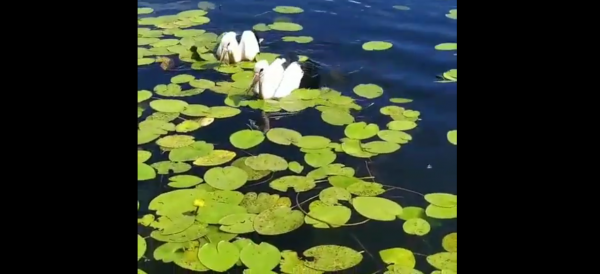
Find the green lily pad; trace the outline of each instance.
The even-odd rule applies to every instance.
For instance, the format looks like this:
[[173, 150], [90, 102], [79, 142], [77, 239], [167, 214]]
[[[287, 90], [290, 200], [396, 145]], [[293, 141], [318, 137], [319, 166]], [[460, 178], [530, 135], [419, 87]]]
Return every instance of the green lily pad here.
[[292, 209], [288, 207], [279, 207], [277, 208], [268, 209], [259, 213], [254, 220], [254, 228], [256, 232], [262, 235], [278, 235], [290, 232], [300, 227], [304, 221], [304, 215], [301, 211]]
[[334, 187], [330, 187], [323, 190], [319, 193], [319, 200], [328, 205], [339, 205], [338, 201], [342, 200], [343, 201], [349, 201], [351, 198], [351, 193], [346, 190], [345, 188], [332, 186]]
[[238, 260], [240, 252], [231, 242], [222, 241], [217, 244], [211, 243], [206, 244], [199, 249], [198, 256], [199, 260], [208, 268], [214, 271], [220, 272], [224, 272], [228, 270], [233, 267]]
[[304, 261], [299, 258], [296, 252], [288, 250], [281, 251], [281, 257], [280, 268], [283, 273], [311, 274], [322, 274], [322, 271], [315, 270], [308, 267], [304, 265]]
[[280, 196], [276, 194], [262, 193], [249, 192], [244, 195], [244, 199], [242, 201], [240, 205], [246, 208], [249, 213], [258, 214], [265, 210], [270, 209], [275, 207]]
[[171, 187], [176, 188], [186, 188], [194, 186], [199, 184], [203, 182], [203, 179], [197, 176], [191, 175], [177, 175], [169, 178], [170, 182], [167, 184]]
[[258, 245], [253, 243], [251, 243], [245, 246], [240, 253], [240, 259], [244, 265], [250, 269], [258, 271], [269, 271], [275, 268], [279, 264], [280, 260], [280, 252], [278, 248], [266, 242], [263, 242]]
[[424, 236], [425, 235], [430, 232], [431, 228], [430, 224], [425, 220], [420, 218], [413, 218], [404, 222], [403, 227], [404, 232], [405, 232], [410, 235]]
[[382, 41], [369, 41], [371, 42], [367, 42], [362, 45], [363, 50], [370, 51], [378, 51], [390, 49], [393, 45], [391, 43]]
[[458, 206], [457, 205], [457, 195], [446, 193], [432, 193], [424, 195], [424, 198], [426, 201], [433, 205], [441, 207], [445, 207], [449, 208]]
[[271, 154], [266, 153], [262, 153], [257, 156], [253, 156], [246, 159], [245, 164], [251, 168], [255, 170], [283, 171], [287, 169], [288, 165], [287, 161], [283, 158], [279, 156]]
[[285, 42], [293, 42], [302, 44], [307, 43], [309, 43], [313, 41], [313, 38], [309, 36], [285, 36], [281, 39]]
[[154, 179], [156, 176], [156, 170], [149, 165], [144, 163], [138, 163], [138, 181], [144, 181]]
[[379, 130], [378, 124], [368, 124], [364, 122], [356, 122], [358, 123], [353, 123], [346, 126], [344, 132], [347, 137], [358, 140], [367, 139], [372, 137], [376, 135]]
[[190, 164], [178, 162], [164, 161], [160, 161], [162, 162], [157, 162], [152, 164], [151, 166], [156, 169], [158, 174], [165, 175], [169, 174], [170, 169], [174, 173], [182, 173], [190, 170], [191, 168]]
[[412, 136], [406, 132], [393, 130], [382, 130], [376, 133], [383, 140], [389, 142], [400, 144], [405, 144], [412, 140]]
[[281, 177], [270, 182], [269, 186], [274, 189], [282, 192], [286, 192], [290, 187], [294, 188], [294, 192], [304, 192], [312, 189], [317, 185], [313, 179], [303, 176], [293, 175], [289, 175], [287, 176]]
[[457, 252], [457, 232], [453, 232], [453, 233], [448, 234], [442, 238], [442, 246], [444, 249], [445, 250], [449, 252]]
[[426, 215], [429, 217], [436, 219], [452, 219], [457, 218], [457, 207], [441, 207], [432, 204], [428, 206], [427, 206], [425, 210]]
[[387, 126], [390, 130], [397, 130], [402, 131], [409, 130], [413, 129], [417, 127], [417, 125], [415, 122], [403, 120], [396, 120], [398, 121], [393, 121], [388, 123]]
[[147, 90], [139, 90], [138, 93], [138, 103], [140, 103], [147, 100], [148, 99], [152, 97], [152, 92], [151, 92]]
[[239, 188], [245, 184], [248, 180], [248, 176], [246, 172], [238, 167], [232, 166], [226, 167], [216, 167], [212, 168], [205, 172], [204, 177], [205, 182], [216, 189], [225, 190], [234, 190]]
[[336, 160], [337, 156], [335, 153], [329, 150], [322, 150], [314, 152], [308, 153], [304, 155], [304, 159], [307, 164], [315, 168], [323, 167], [332, 163]]
[[272, 142], [282, 145], [290, 145], [294, 143], [297, 143], [302, 137], [302, 135], [296, 131], [285, 128], [271, 128], [266, 134], [267, 139], [268, 139]]
[[156, 141], [157, 144], [162, 147], [167, 148], [179, 148], [188, 146], [194, 143], [195, 139], [194, 136], [186, 135], [170, 135], [161, 138]]
[[148, 65], [154, 63], [155, 63], [156, 60], [153, 58], [139, 58], [138, 61], [138, 66], [143, 65]]
[[178, 242], [180, 243], [187, 242], [198, 239], [206, 235], [208, 231], [205, 224], [201, 224], [196, 222], [184, 230], [180, 232], [172, 234], [165, 235], [161, 232], [157, 230], [153, 231], [150, 236], [155, 239], [162, 242]]
[[375, 154], [382, 154], [391, 153], [396, 151], [400, 149], [400, 145], [397, 144], [392, 142], [380, 141], [373, 141], [362, 145], [362, 149], [367, 152]]
[[321, 119], [325, 122], [332, 125], [339, 126], [350, 124], [354, 122], [355, 120], [353, 116], [350, 113], [343, 111], [332, 109], [321, 112]]
[[457, 145], [457, 130], [452, 130], [447, 133], [447, 138], [450, 143], [454, 145]]
[[273, 11], [280, 13], [287, 14], [291, 14], [302, 13], [304, 10], [302, 8], [291, 6], [278, 6], [274, 8], [273, 7]]
[[256, 214], [240, 213], [236, 213], [238, 214], [233, 214], [226, 216], [219, 220], [220, 230], [230, 233], [241, 234], [254, 232], [253, 223]]
[[405, 103], [409, 103], [413, 101], [412, 99], [400, 98], [390, 98], [389, 101], [393, 103], [401, 103], [399, 104]]
[[287, 22], [275, 22], [273, 23], [268, 25], [269, 28], [273, 30], [282, 31], [299, 31], [303, 29], [304, 28], [300, 25], [295, 23]]
[[142, 150], [138, 150], [137, 155], [138, 163], [142, 163], [147, 161], [152, 155], [152, 153], [148, 151]]
[[382, 185], [378, 183], [374, 183], [368, 182], [361, 180], [358, 181], [346, 187], [346, 188], [350, 193], [358, 196], [368, 197], [375, 196], [382, 194], [385, 192]]
[[443, 51], [450, 50], [457, 50], [457, 43], [442, 43], [435, 46], [436, 51], [437, 50], [441, 50]]
[[265, 137], [262, 131], [256, 130], [244, 129], [246, 130], [241, 130], [236, 132], [231, 135], [229, 139], [232, 145], [237, 148], [242, 149], [248, 149], [254, 147], [258, 145], [264, 141]]
[[356, 86], [355, 86], [353, 90], [354, 93], [362, 97], [369, 99], [371, 99], [379, 97], [383, 94], [383, 90], [380, 86], [373, 84], [360, 84]]
[[398, 218], [406, 221], [407, 220], [414, 218], [423, 218], [427, 215], [425, 215], [425, 211], [423, 208], [417, 207], [404, 207], [403, 210], [402, 214], [398, 215]]
[[198, 207], [197, 212], [196, 220], [203, 223], [212, 224], [218, 224], [221, 219], [229, 215], [236, 214], [247, 213], [244, 207], [238, 205], [226, 203], [216, 202], [207, 202], [204, 206]]
[[316, 228], [330, 228], [330, 226], [334, 228], [342, 226], [347, 223], [350, 219], [351, 215], [351, 211], [348, 207], [342, 206], [322, 205], [324, 206], [318, 206], [311, 208], [309, 213], [305, 217], [305, 222], [311, 225]]
[[255, 170], [248, 166], [247, 166], [245, 162], [249, 157], [242, 157], [237, 159], [231, 164], [231, 165], [239, 168], [243, 170], [247, 173], [248, 177], [248, 180], [251, 181], [259, 180], [265, 177], [271, 173], [271, 171], [267, 170]]
[[188, 83], [193, 80], [194, 80], [195, 77], [193, 75], [185, 74], [181, 74], [171, 78], [171, 83], [178, 84]]
[[402, 214], [402, 207], [395, 202], [384, 198], [378, 197], [357, 197], [352, 200], [352, 204], [357, 212], [363, 216], [370, 219], [381, 221], [392, 221], [396, 219], [396, 216]]
[[151, 44], [151, 45], [156, 48], [173, 46], [179, 44], [179, 40], [177, 39], [163, 39]]
[[255, 31], [261, 31], [259, 32], [269, 31], [270, 29], [267, 25], [263, 23], [259, 23], [259, 24], [254, 25], [252, 29]]
[[175, 162], [193, 161], [201, 157], [209, 154], [214, 149], [214, 145], [203, 141], [197, 141], [192, 144], [188, 146], [174, 149], [169, 152], [169, 160]]
[[444, 15], [448, 18], [455, 20], [457, 20], [457, 9], [451, 9], [448, 14]]
[[331, 140], [327, 138], [322, 136], [311, 135], [309, 136], [303, 136], [295, 143], [293, 144], [301, 148], [310, 149], [319, 149], [328, 147], [328, 146], [331, 142]]
[[138, 261], [143, 257], [147, 248], [147, 244], [144, 238], [142, 237], [138, 234]]
[[138, 15], [149, 14], [153, 12], [154, 10], [152, 8], [146, 7], [142, 7], [144, 8], [139, 8], [137, 9], [137, 13]]
[[416, 259], [413, 252], [407, 249], [403, 248], [391, 248], [389, 249], [385, 249], [378, 252], [383, 262], [387, 264], [394, 264], [394, 265], [411, 269], [416, 266]]
[[216, 166], [227, 163], [228, 162], [235, 158], [236, 154], [235, 152], [224, 150], [213, 150], [207, 155], [205, 155], [200, 157], [195, 160], [194, 160], [193, 164], [199, 166]]
[[177, 258], [182, 255], [183, 249], [189, 247], [190, 243], [174, 243], [168, 242], [159, 246], [154, 250], [153, 255], [154, 259], [158, 261], [162, 261], [166, 263], [173, 262]]
[[304, 168], [305, 167], [298, 162], [294, 161], [288, 163], [288, 169], [293, 172], [299, 174], [303, 171]]
[[210, 107], [208, 111], [206, 116], [208, 117], [217, 118], [227, 118], [232, 117], [241, 113], [240, 109], [227, 106], [213, 106], [215, 107]]
[[443, 270], [451, 270], [455, 272], [457, 271], [457, 252], [440, 252], [435, 254], [427, 256], [426, 259], [429, 264], [438, 269]]
[[335, 272], [345, 270], [353, 267], [359, 264], [363, 258], [362, 254], [348, 247], [336, 245], [322, 245], [314, 247], [308, 249], [303, 252], [304, 257], [313, 258], [313, 260], [304, 262], [304, 265], [313, 269], [330, 272]]
[[155, 110], [157, 111], [164, 112], [179, 112], [183, 111], [186, 106], [188, 106], [188, 103], [184, 101], [171, 99], [157, 99], [159, 100], [154, 100], [150, 102], [150, 107]]
[[199, 122], [191, 120], [185, 120], [176, 126], [175, 129], [177, 132], [184, 133], [193, 131], [198, 129], [202, 126], [201, 125]]

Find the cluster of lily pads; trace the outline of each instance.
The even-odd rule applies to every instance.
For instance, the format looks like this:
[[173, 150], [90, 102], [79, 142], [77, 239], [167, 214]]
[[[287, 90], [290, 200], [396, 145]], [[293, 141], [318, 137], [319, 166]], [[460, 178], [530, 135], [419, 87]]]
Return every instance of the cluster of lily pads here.
[[[138, 235], [138, 260], [144, 257], [199, 272], [224, 272], [237, 267], [247, 274], [287, 273], [291, 274], [337, 272], [355, 267], [363, 261], [366, 250], [357, 250], [351, 247], [331, 244], [313, 246], [305, 250], [282, 250], [272, 243], [254, 240], [253, 235], [275, 236], [293, 232], [304, 225], [316, 229], [339, 229], [342, 234], [345, 227], [359, 225], [370, 221], [401, 222], [404, 233], [415, 236], [426, 236], [440, 221], [457, 218], [457, 195], [445, 193], [415, 194], [423, 197], [424, 207], [402, 206], [392, 198], [383, 198], [383, 194], [402, 188], [379, 183], [372, 175], [364, 177], [356, 176], [355, 168], [336, 162], [340, 154], [367, 159], [395, 152], [412, 140], [410, 132], [418, 126], [421, 112], [404, 107], [412, 99], [390, 98], [390, 105], [380, 108], [380, 113], [389, 119], [385, 125], [355, 120], [355, 114], [364, 108], [356, 98], [330, 88], [316, 89], [299, 89], [281, 100], [258, 100], [245, 95], [252, 78], [254, 62], [242, 62], [231, 65], [220, 65], [212, 53], [218, 39], [218, 34], [189, 28], [211, 22], [207, 15], [213, 4], [201, 2], [198, 9], [160, 17], [141, 17], [138, 22], [140, 26], [138, 35], [138, 66], [148, 66], [159, 62], [164, 69], [169, 69], [167, 56], [176, 55], [180, 61], [191, 63], [191, 70], [213, 69], [225, 75], [221, 81], [202, 79], [188, 73], [181, 73], [171, 78], [169, 83], [159, 84], [151, 90], [138, 90], [138, 182], [143, 183], [158, 183], [156, 178], [166, 176], [170, 190], [155, 197], [146, 207], [152, 212], [139, 217], [138, 223], [153, 230], [149, 236]], [[227, 118], [243, 114], [242, 110], [270, 113], [287, 112], [300, 114], [311, 107], [319, 111], [324, 122], [343, 131], [344, 137], [336, 141], [325, 136], [305, 135], [291, 128], [275, 127], [265, 132], [250, 128], [237, 131], [230, 135], [228, 144], [212, 144], [197, 138], [196, 132], [201, 133], [215, 123], [226, 123]], [[380, 260], [386, 264], [385, 274], [411, 273], [422, 274], [417, 268], [415, 256], [425, 256], [436, 274], [451, 274], [457, 271], [456, 232], [444, 236], [438, 253], [428, 255], [418, 254], [399, 246], [379, 251]], [[259, 148], [265, 141], [277, 146], [296, 147], [303, 155], [304, 164], [272, 153], [251, 154], [245, 150]], [[360, 84], [352, 90], [363, 101], [383, 96], [385, 90], [374, 84]], [[206, 90], [223, 95], [223, 105], [190, 104], [184, 98], [201, 96]], [[256, 27], [266, 31], [298, 31], [303, 27], [288, 21]], [[364, 50], [383, 50], [391, 47], [391, 43], [374, 41], [363, 44]], [[274, 7], [275, 12], [291, 14], [304, 11], [295, 7]], [[279, 53], [260, 53], [257, 59], [272, 62]], [[192, 60], [190, 46], [196, 46], [203, 61]], [[307, 35], [282, 39], [299, 43], [307, 42]], [[147, 250], [149, 238], [162, 243], [153, 250]], [[151, 15], [152, 8], [138, 8], [138, 15]], [[256, 192], [252, 187], [267, 184], [270, 191]], [[447, 134], [450, 142], [456, 145], [456, 130]], [[151, 151], [154, 145], [160, 147], [161, 155], [154, 155]], [[192, 169], [206, 170], [201, 176], [191, 174]], [[301, 201], [300, 194], [313, 196]], [[162, 158], [149, 164], [150, 159]], [[146, 272], [138, 268], [138, 274]]]

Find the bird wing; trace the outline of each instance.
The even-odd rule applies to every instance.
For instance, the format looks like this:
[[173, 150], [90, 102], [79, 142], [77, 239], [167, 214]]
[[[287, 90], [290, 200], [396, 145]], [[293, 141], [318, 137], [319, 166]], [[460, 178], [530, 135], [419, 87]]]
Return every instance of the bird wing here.
[[304, 75], [304, 73], [301, 67], [298, 62], [291, 62], [287, 67], [283, 73], [282, 79], [277, 89], [274, 98], [281, 98], [289, 95], [294, 90], [299, 88], [302, 79]]

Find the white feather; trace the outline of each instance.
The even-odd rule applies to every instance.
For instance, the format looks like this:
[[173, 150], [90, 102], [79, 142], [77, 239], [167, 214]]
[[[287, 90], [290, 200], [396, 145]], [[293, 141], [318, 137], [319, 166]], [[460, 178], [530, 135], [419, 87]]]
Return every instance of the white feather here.
[[[256, 76], [260, 75], [262, 69], [265, 69], [269, 67], [269, 63], [265, 60], [261, 60], [257, 62], [256, 62], [254, 70]], [[253, 89], [256, 94], [258, 95], [259, 93], [259, 86], [260, 85], [256, 84]], [[260, 77], [262, 77], [261, 75]]]
[[217, 48], [216, 53], [217, 59], [221, 59], [222, 55], [224, 52], [225, 46], [230, 43], [235, 42], [236, 45], [237, 43], [236, 36], [235, 32], [226, 32], [222, 37], [220, 42]]
[[301, 67], [298, 62], [292, 62], [285, 70], [283, 73], [282, 79], [275, 93], [274, 98], [280, 98], [285, 97], [291, 94], [292, 91], [299, 88], [301, 80], [303, 77], [304, 73]]
[[247, 30], [242, 33], [242, 35], [240, 41], [240, 48], [242, 52], [241, 56], [242, 60], [252, 61], [254, 60], [256, 56], [260, 51], [259, 41], [256, 40], [256, 37], [252, 31]]
[[276, 92], [283, 77], [284, 70], [282, 65], [284, 62], [284, 60], [280, 58], [276, 58], [270, 66], [263, 70], [263, 73], [261, 73], [261, 78], [260, 82], [262, 95], [263, 99], [270, 99], [275, 98]]

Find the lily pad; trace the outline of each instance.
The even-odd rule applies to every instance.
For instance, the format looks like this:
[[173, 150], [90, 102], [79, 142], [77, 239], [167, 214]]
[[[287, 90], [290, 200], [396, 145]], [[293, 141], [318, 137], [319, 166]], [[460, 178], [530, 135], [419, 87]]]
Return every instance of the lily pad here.
[[368, 124], [364, 122], [356, 122], [358, 123], [353, 123], [346, 126], [344, 132], [347, 137], [358, 140], [367, 139], [372, 137], [376, 135], [379, 130], [379, 128], [377, 124]]
[[234, 190], [239, 188], [245, 184], [248, 180], [248, 176], [246, 172], [238, 167], [232, 166], [226, 167], [216, 167], [212, 168], [205, 172], [204, 177], [205, 182], [216, 189], [225, 190]]
[[227, 163], [228, 162], [235, 158], [236, 154], [236, 153], [232, 151], [222, 150], [212, 150], [208, 155], [202, 156], [194, 160], [193, 164], [199, 166], [216, 166]]
[[150, 102], [150, 107], [155, 110], [157, 111], [164, 112], [180, 112], [184, 110], [184, 109], [188, 104], [187, 102], [179, 100], [169, 99], [157, 99], [159, 100], [154, 100]]
[[457, 145], [457, 130], [452, 130], [447, 133], [447, 138], [450, 143], [454, 145]]
[[245, 164], [251, 168], [255, 170], [283, 171], [287, 169], [288, 165], [287, 161], [283, 158], [279, 156], [271, 154], [266, 153], [262, 153], [257, 156], [253, 156], [246, 159]]
[[410, 235], [414, 235], [421, 236], [425, 235], [430, 232], [431, 228], [430, 224], [425, 220], [420, 218], [413, 218], [404, 222], [403, 227], [404, 232], [405, 232]]
[[139, 90], [138, 93], [138, 103], [142, 102], [152, 97], [152, 92], [151, 92], [147, 90]]
[[149, 165], [144, 163], [138, 163], [138, 181], [144, 181], [154, 179], [156, 176], [156, 170]]
[[288, 163], [288, 169], [293, 172], [299, 174], [303, 171], [304, 167], [304, 166], [299, 163], [295, 161], [293, 161]]
[[147, 248], [147, 244], [144, 238], [142, 237], [138, 234], [138, 261], [143, 257]]
[[441, 207], [445, 207], [449, 208], [458, 206], [457, 205], [457, 195], [446, 193], [432, 193], [424, 195], [424, 198], [426, 201], [433, 205]]
[[278, 235], [290, 232], [300, 227], [304, 221], [304, 214], [298, 210], [293, 210], [287, 207], [279, 207], [277, 208], [268, 209], [259, 213], [254, 220], [254, 228], [256, 232], [262, 235]]
[[281, 39], [285, 42], [293, 42], [302, 44], [307, 43], [309, 43], [313, 41], [313, 38], [309, 36], [285, 36]]
[[203, 182], [203, 179], [197, 176], [191, 175], [177, 175], [169, 178], [170, 182], [167, 184], [171, 187], [176, 188], [185, 188], [194, 186], [199, 184]]
[[193, 131], [198, 129], [202, 126], [201, 125], [199, 122], [192, 120], [185, 120], [176, 126], [175, 129], [177, 132], [184, 133]]
[[273, 11], [280, 13], [287, 14], [291, 14], [302, 13], [304, 10], [302, 8], [291, 6], [278, 6], [274, 8], [273, 7]]
[[281, 257], [280, 268], [283, 273], [311, 274], [320, 274], [324, 272], [315, 270], [308, 267], [304, 265], [304, 261], [299, 258], [296, 252], [288, 250], [281, 251]]
[[316, 185], [315, 181], [312, 179], [304, 176], [292, 175], [281, 177], [277, 179], [270, 182], [269, 186], [274, 189], [282, 192], [286, 192], [290, 187], [294, 188], [294, 192], [304, 192], [313, 189]]
[[393, 121], [388, 123], [387, 126], [390, 130], [397, 130], [402, 131], [409, 130], [413, 129], [417, 127], [417, 125], [415, 122], [403, 120], [396, 120], [398, 121]]
[[379, 97], [383, 94], [383, 90], [380, 86], [373, 84], [360, 84], [356, 86], [355, 86], [353, 90], [355, 94], [368, 99], [371, 99]]
[[441, 50], [443, 51], [450, 50], [457, 50], [457, 43], [442, 43], [435, 46], [436, 51], [437, 50]]
[[331, 139], [321, 136], [312, 135], [308, 136], [303, 136], [295, 143], [293, 144], [301, 148], [310, 149], [317, 149], [326, 148], [331, 143]]
[[328, 205], [339, 205], [338, 201], [342, 200], [343, 201], [349, 201], [351, 198], [351, 193], [347, 190], [341, 187], [337, 187], [333, 186], [335, 187], [330, 187], [323, 190], [319, 193], [319, 199], [324, 203]]
[[241, 130], [236, 132], [231, 135], [229, 139], [232, 145], [237, 148], [242, 149], [248, 149], [254, 147], [258, 145], [264, 141], [265, 137], [262, 131], [256, 130], [244, 129], [246, 130]]
[[392, 248], [379, 251], [379, 254], [383, 262], [387, 264], [393, 264], [397, 266], [406, 268], [411, 269], [416, 266], [416, 259], [413, 252], [407, 249], [403, 248]]
[[373, 141], [362, 145], [362, 149], [367, 152], [375, 154], [382, 154], [391, 153], [396, 151], [400, 149], [400, 145], [397, 144], [392, 142], [380, 141]]
[[313, 269], [329, 272], [337, 272], [351, 268], [359, 264], [363, 258], [362, 254], [348, 247], [336, 245], [322, 245], [314, 247], [308, 249], [303, 252], [304, 257], [313, 258], [311, 261], [305, 261], [304, 265]]
[[294, 143], [297, 143], [302, 137], [302, 135], [296, 131], [290, 129], [284, 128], [272, 128], [266, 133], [266, 137], [272, 142], [282, 145], [290, 145]]
[[440, 252], [426, 257], [427, 262], [434, 267], [441, 270], [451, 270], [455, 272], [457, 271], [457, 252]]
[[406, 132], [393, 130], [382, 130], [376, 133], [383, 140], [389, 142], [400, 144], [405, 144], [412, 140], [412, 136]]
[[247, 173], [248, 177], [248, 180], [251, 181], [259, 180], [265, 177], [271, 173], [271, 171], [267, 170], [255, 170], [248, 166], [247, 166], [245, 162], [249, 157], [242, 157], [237, 159], [231, 164], [231, 165], [239, 168], [243, 170]]
[[400, 104], [405, 103], [409, 103], [413, 101], [412, 99], [402, 98], [390, 98], [389, 101], [393, 103], [398, 103]]
[[206, 244], [199, 249], [198, 256], [199, 260], [208, 268], [214, 271], [220, 272], [224, 272], [233, 267], [238, 260], [240, 253], [237, 247], [231, 243], [226, 241], [222, 241], [216, 244], [212, 243]]
[[339, 126], [345, 125], [353, 123], [355, 119], [354, 118], [350, 113], [343, 111], [332, 109], [321, 112], [321, 119], [325, 122], [332, 125]]
[[429, 217], [437, 219], [452, 219], [457, 218], [457, 207], [440, 207], [432, 204], [428, 206], [427, 206], [425, 210], [426, 215]]
[[214, 148], [214, 144], [207, 143], [204, 141], [197, 141], [192, 144], [188, 146], [174, 149], [169, 152], [169, 160], [175, 162], [193, 161], [203, 156], [209, 155]]
[[194, 143], [194, 136], [186, 135], [171, 135], [160, 138], [156, 142], [157, 144], [162, 147], [167, 148], [180, 148], [188, 146]]
[[230, 233], [241, 234], [246, 233], [250, 233], [254, 231], [253, 224], [254, 219], [256, 216], [256, 214], [240, 213], [232, 214], [221, 218], [219, 222], [220, 226], [220, 230]]
[[303, 29], [304, 28], [300, 25], [295, 23], [287, 22], [275, 22], [273, 23], [268, 25], [269, 28], [273, 30], [282, 31], [299, 31]]
[[393, 45], [391, 43], [383, 41], [369, 41], [371, 42], [367, 42], [362, 45], [363, 50], [370, 51], [378, 51], [390, 49]]
[[344, 206], [337, 206], [325, 205], [323, 206], [318, 206], [311, 209], [309, 213], [305, 217], [305, 223], [312, 225], [316, 228], [330, 228], [330, 226], [334, 228], [342, 226], [347, 223], [350, 219], [351, 215], [351, 211], [348, 207]]
[[352, 204], [358, 213], [367, 218], [380, 221], [394, 221], [397, 217], [395, 216], [402, 214], [402, 207], [395, 202], [384, 198], [378, 197], [357, 197], [352, 200]]
[[323, 167], [332, 163], [336, 160], [337, 156], [336, 153], [335, 153], [330, 150], [320, 150], [314, 152], [308, 153], [304, 155], [304, 159], [307, 164], [315, 168]]
[[240, 259], [245, 266], [252, 270], [259, 271], [269, 271], [275, 268], [279, 264], [280, 260], [280, 252], [278, 248], [266, 242], [263, 242], [258, 245], [253, 243], [247, 244], [242, 250], [240, 254]]
[[259, 32], [269, 31], [270, 29], [267, 25], [263, 23], [259, 23], [259, 24], [254, 25], [252, 29], [255, 31], [261, 31]]
[[178, 162], [164, 161], [160, 161], [162, 162], [157, 162], [150, 165], [156, 169], [158, 174], [165, 175], [169, 174], [170, 169], [174, 173], [182, 173], [190, 170], [191, 168], [190, 164]]
[[444, 249], [445, 250], [449, 252], [457, 252], [457, 232], [453, 232], [453, 233], [448, 234], [442, 238], [442, 246]]
[[190, 81], [194, 80], [195, 77], [193, 75], [185, 74], [181, 74], [171, 78], [171, 83], [177, 84], [181, 84], [190, 82]]

